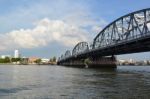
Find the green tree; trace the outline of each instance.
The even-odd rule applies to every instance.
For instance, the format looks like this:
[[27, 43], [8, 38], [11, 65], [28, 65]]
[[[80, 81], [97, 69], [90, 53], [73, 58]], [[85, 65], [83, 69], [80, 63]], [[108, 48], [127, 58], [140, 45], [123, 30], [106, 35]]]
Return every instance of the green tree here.
[[16, 62], [21, 61], [21, 58], [12, 58], [11, 60], [12, 62]]
[[56, 62], [56, 57], [54, 56], [52, 60], [54, 61], [52, 62]]
[[37, 59], [36, 61], [35, 59], [35, 63], [40, 64], [42, 60], [41, 59]]
[[51, 57], [49, 61], [52, 62], [53, 62], [52, 58]]
[[10, 63], [10, 58], [8, 57], [4, 57], [6, 58], [0, 58], [0, 63]]
[[4, 61], [6, 62], [4, 63], [10, 63], [10, 58], [9, 57], [5, 57]]
[[52, 59], [51, 57], [49, 61], [52, 62], [56, 62], [56, 58], [55, 55]]
[[0, 63], [5, 63], [4, 59], [0, 58]]
[[90, 64], [91, 62], [92, 61], [88, 58], [84, 60], [84, 64]]

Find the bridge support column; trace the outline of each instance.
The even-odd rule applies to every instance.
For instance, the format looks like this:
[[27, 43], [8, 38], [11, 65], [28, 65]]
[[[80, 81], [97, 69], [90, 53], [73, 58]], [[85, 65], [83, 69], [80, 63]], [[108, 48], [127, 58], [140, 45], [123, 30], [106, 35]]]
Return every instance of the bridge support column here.
[[84, 67], [88, 66], [88, 68], [116, 68], [117, 67], [116, 62], [116, 58], [113, 54], [112, 56], [104, 57], [89, 57], [85, 59], [72, 59], [64, 61], [58, 64], [63, 66], [78, 67]]
[[90, 60], [89, 65], [88, 63], [89, 67], [94, 68], [116, 68], [117, 66], [116, 62], [116, 58], [113, 54], [112, 56], [109, 56], [105, 57], [107, 56], [103, 57], [91, 57]]

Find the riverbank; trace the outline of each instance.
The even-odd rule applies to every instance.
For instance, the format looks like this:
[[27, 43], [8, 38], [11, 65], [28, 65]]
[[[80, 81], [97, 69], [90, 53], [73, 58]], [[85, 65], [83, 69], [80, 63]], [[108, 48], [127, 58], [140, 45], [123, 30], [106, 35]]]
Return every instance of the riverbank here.
[[27, 64], [25, 64], [15, 63], [17, 64], [13, 63], [0, 63], [0, 65], [58, 65], [56, 64], [44, 64], [46, 63], [42, 64], [43, 63], [39, 64], [29, 64], [31, 63]]

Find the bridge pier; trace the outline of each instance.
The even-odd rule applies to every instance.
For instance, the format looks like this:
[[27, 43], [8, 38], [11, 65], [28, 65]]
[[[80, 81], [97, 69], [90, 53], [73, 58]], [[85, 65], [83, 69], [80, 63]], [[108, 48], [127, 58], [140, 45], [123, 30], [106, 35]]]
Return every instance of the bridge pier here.
[[83, 59], [77, 58], [63, 61], [57, 64], [60, 65], [64, 66], [77, 67], [81, 67], [85, 68], [83, 67], [94, 68], [116, 68], [117, 67], [116, 62], [116, 57], [114, 56], [109, 56], [105, 57], [89, 57], [85, 59]]
[[85, 67], [84, 60], [85, 59], [70, 59], [66, 61], [59, 62], [58, 65], [72, 67]]
[[116, 57], [114, 56], [106, 56], [108, 57], [104, 56], [106, 57], [96, 57], [89, 59], [92, 61], [87, 65], [91, 68], [116, 68], [117, 66], [116, 61]]

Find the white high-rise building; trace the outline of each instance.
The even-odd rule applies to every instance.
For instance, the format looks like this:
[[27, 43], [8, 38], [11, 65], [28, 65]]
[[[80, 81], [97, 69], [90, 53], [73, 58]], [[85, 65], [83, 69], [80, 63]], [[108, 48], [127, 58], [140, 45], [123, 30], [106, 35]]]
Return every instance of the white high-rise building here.
[[14, 53], [14, 58], [19, 58], [20, 57], [19, 50], [15, 50]]

